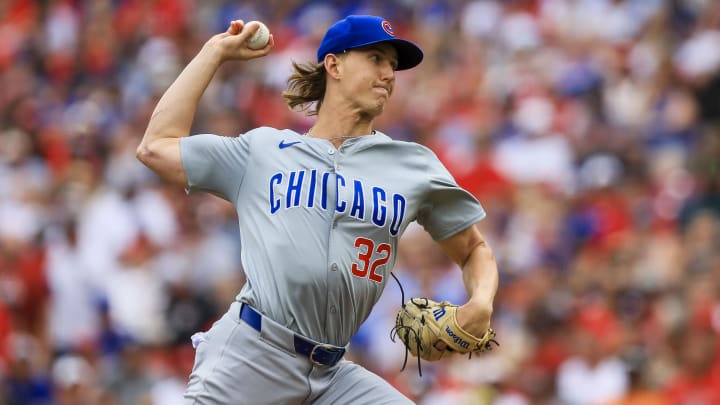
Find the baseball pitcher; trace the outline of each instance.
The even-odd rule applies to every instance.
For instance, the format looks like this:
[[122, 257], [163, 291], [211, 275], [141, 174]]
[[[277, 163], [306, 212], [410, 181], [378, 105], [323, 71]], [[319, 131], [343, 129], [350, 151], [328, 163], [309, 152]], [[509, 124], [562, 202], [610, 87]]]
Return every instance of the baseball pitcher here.
[[241, 255], [247, 281], [226, 314], [207, 331], [195, 335], [196, 358], [185, 395], [187, 404], [300, 404], [375, 404], [412, 402], [383, 379], [344, 358], [347, 344], [369, 314], [388, 281], [396, 257], [398, 241], [409, 223], [417, 220], [461, 268], [469, 300], [461, 306], [414, 297], [399, 311], [395, 333], [414, 356], [432, 361], [452, 352], [467, 353], [485, 350], [495, 335], [489, 327], [498, 278], [494, 255], [475, 226], [486, 214], [477, 200], [458, 185], [430, 149], [415, 143], [395, 141], [372, 125], [392, 97], [397, 72], [417, 66], [424, 55], [415, 43], [396, 37], [390, 22], [375, 16], [349, 16], [330, 27], [319, 45], [316, 62], [294, 65], [284, 97], [289, 106], [317, 116], [313, 126], [307, 133], [261, 126], [235, 138], [206, 134], [188, 136], [198, 101], [219, 67], [228, 60], [247, 60], [268, 55], [275, 43], [271, 34], [265, 48], [252, 49], [246, 44], [260, 24], [232, 20], [226, 32], [211, 37], [160, 99], [137, 151], [138, 159], [166, 180], [190, 190], [210, 192], [226, 199], [236, 207], [242, 244]]

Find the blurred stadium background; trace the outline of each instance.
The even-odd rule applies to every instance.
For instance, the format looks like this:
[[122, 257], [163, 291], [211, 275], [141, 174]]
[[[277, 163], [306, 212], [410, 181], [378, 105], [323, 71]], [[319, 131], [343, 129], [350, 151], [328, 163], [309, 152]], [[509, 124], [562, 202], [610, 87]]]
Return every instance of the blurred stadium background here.
[[[235, 19], [265, 21], [275, 35], [277, 47], [266, 59], [224, 65], [209, 88], [198, 111], [194, 131], [234, 135], [260, 125], [307, 130], [310, 119], [287, 110], [280, 95], [292, 60], [310, 61], [327, 25], [349, 13], [371, 13], [388, 17], [396, 31], [422, 45], [427, 57], [419, 68], [398, 74], [395, 97], [376, 127], [396, 138], [421, 142], [435, 150], [463, 186], [475, 193], [490, 214], [480, 227], [497, 253], [502, 278], [493, 318], [502, 346], [486, 355], [424, 364], [422, 380], [413, 361], [400, 373], [404, 350], [388, 338], [401, 294], [393, 282], [351, 345], [351, 358], [383, 376], [420, 404], [673, 404], [720, 405], [720, 3], [716, 0], [434, 0], [321, 1], [135, 0], [1, 0], [0, 13], [0, 404], [179, 405], [193, 357], [188, 336], [218, 319], [243, 283], [234, 210], [221, 199], [164, 186], [133, 157], [156, 100], [205, 41]], [[405, 235], [396, 271], [407, 294], [462, 301], [465, 295], [459, 272], [415, 226]]]

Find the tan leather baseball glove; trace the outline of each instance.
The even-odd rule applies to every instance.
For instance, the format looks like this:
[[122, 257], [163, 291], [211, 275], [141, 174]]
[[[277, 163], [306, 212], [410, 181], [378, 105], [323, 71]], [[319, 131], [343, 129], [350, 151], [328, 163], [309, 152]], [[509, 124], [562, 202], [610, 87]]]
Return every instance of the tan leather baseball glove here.
[[[399, 337], [406, 347], [406, 354], [404, 368], [406, 364], [408, 350], [413, 356], [430, 361], [435, 361], [441, 358], [447, 353], [459, 353], [472, 355], [473, 352], [481, 352], [492, 349], [492, 344], [499, 345], [495, 338], [496, 334], [493, 329], [488, 329], [481, 337], [477, 337], [467, 332], [456, 322], [456, 311], [459, 306], [446, 301], [438, 302], [425, 298], [412, 298], [402, 306], [396, 317], [396, 324], [390, 337], [395, 342], [395, 337]], [[446, 347], [441, 350], [437, 347], [438, 342], [444, 342]]]

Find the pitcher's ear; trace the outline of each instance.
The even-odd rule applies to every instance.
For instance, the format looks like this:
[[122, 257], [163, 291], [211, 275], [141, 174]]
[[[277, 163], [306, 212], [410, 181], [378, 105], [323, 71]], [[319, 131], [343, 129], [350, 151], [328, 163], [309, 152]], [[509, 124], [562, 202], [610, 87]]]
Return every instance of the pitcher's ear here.
[[323, 63], [327, 74], [330, 77], [337, 80], [341, 77], [342, 68], [341, 63], [342, 65], [342, 58], [335, 54], [329, 53], [324, 57]]

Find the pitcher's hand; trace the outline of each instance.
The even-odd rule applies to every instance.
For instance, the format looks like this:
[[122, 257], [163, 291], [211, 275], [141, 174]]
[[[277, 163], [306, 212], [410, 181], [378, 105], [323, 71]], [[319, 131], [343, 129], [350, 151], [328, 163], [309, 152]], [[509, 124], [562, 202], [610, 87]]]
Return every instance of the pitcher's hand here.
[[241, 20], [233, 20], [230, 24], [226, 32], [214, 35], [205, 45], [205, 47], [211, 47], [218, 55], [221, 62], [232, 60], [249, 60], [267, 55], [274, 46], [274, 39], [271, 33], [267, 45], [263, 48], [255, 50], [248, 48], [246, 42], [255, 32], [259, 27], [258, 23], [253, 22], [246, 24]]

